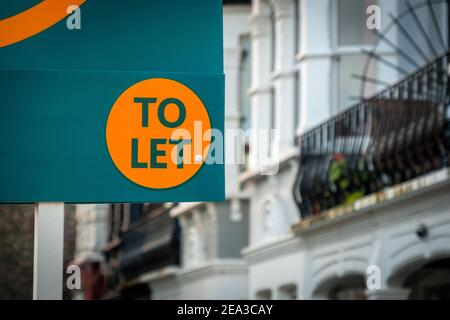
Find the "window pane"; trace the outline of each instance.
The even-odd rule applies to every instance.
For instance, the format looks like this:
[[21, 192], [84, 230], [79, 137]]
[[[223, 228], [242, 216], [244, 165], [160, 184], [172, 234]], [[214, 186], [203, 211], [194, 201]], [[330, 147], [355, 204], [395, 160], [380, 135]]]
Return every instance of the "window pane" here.
[[[241, 37], [240, 41], [241, 49], [241, 58], [239, 80], [239, 104], [241, 120], [240, 127], [246, 131], [251, 128], [251, 105], [250, 96], [248, 92], [250, 88], [251, 84], [251, 40], [249, 34]], [[245, 171], [248, 167], [248, 154], [249, 150], [248, 141], [246, 141], [246, 145], [244, 147], [244, 154], [242, 154], [244, 164], [240, 166], [241, 171]]]
[[300, 36], [301, 32], [300, 27], [301, 29], [300, 12], [300, 5], [299, 0], [295, 0], [294, 3], [294, 36], [295, 50], [295, 54], [296, 56], [299, 52], [300, 54]]
[[338, 0], [338, 45], [356, 45], [373, 43], [375, 36], [366, 26], [366, 21], [367, 17], [366, 10], [368, 6], [376, 3], [376, 0]]
[[241, 116], [241, 128], [246, 130], [250, 128], [250, 117], [251, 113], [250, 106], [250, 97], [248, 93], [251, 83], [251, 46], [250, 37], [246, 35], [241, 37], [241, 49], [242, 47], [241, 56], [240, 72], [239, 81], [240, 110]]
[[339, 98], [339, 105], [337, 111], [341, 111], [357, 102], [357, 98], [360, 96], [361, 86], [362, 84], [360, 80], [353, 77], [353, 75], [363, 75], [366, 61], [366, 55], [356, 54], [358, 55], [344, 55], [340, 57], [339, 68], [339, 86], [338, 90]]
[[275, 28], [276, 28], [275, 16], [273, 11], [273, 9], [270, 17], [271, 21], [271, 70], [274, 71], [275, 71], [275, 64], [277, 51], [276, 48], [277, 50], [276, 40], [277, 42], [276, 36], [276, 32]]

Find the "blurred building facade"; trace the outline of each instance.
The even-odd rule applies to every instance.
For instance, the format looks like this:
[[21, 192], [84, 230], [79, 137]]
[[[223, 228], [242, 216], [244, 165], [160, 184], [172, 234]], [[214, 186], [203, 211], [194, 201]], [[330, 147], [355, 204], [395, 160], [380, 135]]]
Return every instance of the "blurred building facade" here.
[[[255, 0], [251, 1], [224, 1], [224, 66], [226, 77], [226, 129], [276, 130], [275, 139], [253, 135], [236, 147], [232, 136], [226, 136], [227, 150], [240, 149], [234, 156], [245, 161], [226, 165], [226, 201], [219, 203], [190, 203], [150, 205], [118, 205], [93, 208], [108, 213], [107, 228], [89, 227], [103, 242], [101, 259], [103, 274], [107, 277], [108, 298], [199, 299], [364, 299], [448, 298], [450, 294], [450, 189], [448, 152], [450, 148], [448, 65], [448, 1], [362, 0]], [[86, 226], [80, 225], [78, 237], [87, 238]], [[375, 32], [368, 29], [368, 17], [374, 17]], [[78, 252], [101, 252], [91, 243], [90, 248]]]
[[106, 244], [108, 231], [110, 222], [110, 205], [98, 204], [91, 204], [89, 205], [77, 205], [75, 210], [76, 230], [75, 251], [73, 263], [79, 266], [82, 275], [81, 282], [82, 288], [73, 295], [73, 299], [80, 299], [91, 300], [100, 299], [106, 292], [104, 267], [105, 263], [105, 258], [103, 251]]

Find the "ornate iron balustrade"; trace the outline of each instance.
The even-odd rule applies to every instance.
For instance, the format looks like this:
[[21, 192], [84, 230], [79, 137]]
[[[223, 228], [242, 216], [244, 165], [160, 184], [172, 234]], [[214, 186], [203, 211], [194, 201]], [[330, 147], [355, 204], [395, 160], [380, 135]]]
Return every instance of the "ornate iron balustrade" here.
[[333, 117], [324, 123], [308, 131], [300, 137], [300, 163], [298, 175], [294, 188], [294, 196], [303, 217], [307, 217], [343, 204], [348, 204], [363, 196], [444, 167], [449, 166], [450, 136], [450, 111], [449, 64], [450, 54], [446, 53], [410, 75], [371, 98], [360, 103]]

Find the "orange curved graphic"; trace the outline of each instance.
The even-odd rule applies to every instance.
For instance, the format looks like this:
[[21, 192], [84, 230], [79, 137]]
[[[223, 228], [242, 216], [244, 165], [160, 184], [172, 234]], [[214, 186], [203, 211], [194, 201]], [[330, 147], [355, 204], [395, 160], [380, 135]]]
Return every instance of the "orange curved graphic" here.
[[67, 11], [68, 7], [72, 5], [80, 6], [87, 0], [44, 0], [36, 5], [20, 13], [2, 20], [0, 20], [0, 47], [4, 47], [16, 43], [33, 36], [47, 29], [62, 20], [68, 15]]

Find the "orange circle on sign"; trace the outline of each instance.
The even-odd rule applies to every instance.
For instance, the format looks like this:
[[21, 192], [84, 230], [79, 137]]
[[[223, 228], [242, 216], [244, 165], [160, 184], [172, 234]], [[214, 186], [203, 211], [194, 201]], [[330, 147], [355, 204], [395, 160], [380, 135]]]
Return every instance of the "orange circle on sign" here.
[[115, 165], [124, 176], [135, 183], [148, 188], [159, 189], [164, 189], [178, 186], [193, 177], [203, 164], [207, 156], [211, 141], [211, 125], [208, 113], [200, 98], [188, 87], [176, 81], [162, 78], [155, 78], [142, 81], [133, 85], [120, 95], [114, 104], [109, 115], [106, 128], [106, 140], [109, 153]]

